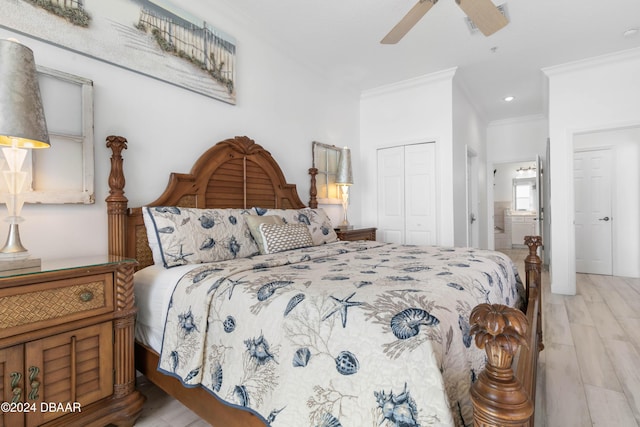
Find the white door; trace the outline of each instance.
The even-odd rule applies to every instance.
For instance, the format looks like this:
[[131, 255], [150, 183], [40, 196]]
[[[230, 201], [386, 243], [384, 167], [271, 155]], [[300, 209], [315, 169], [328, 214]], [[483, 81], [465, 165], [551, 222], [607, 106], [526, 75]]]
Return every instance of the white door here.
[[467, 196], [466, 205], [467, 227], [467, 246], [477, 248], [479, 244], [478, 199], [478, 190], [476, 165], [477, 159], [477, 155], [473, 150], [466, 146], [467, 157], [466, 172], [466, 186]]
[[550, 224], [551, 213], [550, 194], [550, 179], [551, 175], [550, 164], [550, 140], [548, 137], [546, 147], [545, 164], [543, 169], [538, 170], [541, 175], [542, 173], [543, 181], [542, 190], [543, 192], [541, 200], [542, 206], [542, 220], [543, 256], [543, 262], [545, 266], [549, 266], [551, 257], [551, 253]]
[[542, 236], [543, 220], [543, 196], [544, 198], [543, 189], [543, 168], [541, 159], [539, 155], [536, 155], [536, 186], [537, 190], [536, 197], [536, 206], [537, 216], [535, 220], [535, 235]]
[[612, 275], [612, 247], [611, 152], [608, 148], [595, 150], [575, 151], [574, 156], [575, 226], [576, 272], [584, 273]]
[[435, 143], [422, 143], [377, 150], [378, 176], [378, 235], [381, 241], [404, 244], [431, 245], [436, 244], [435, 161]]
[[377, 155], [378, 179], [378, 228], [377, 233], [380, 241], [394, 243], [404, 243], [405, 239], [404, 176], [404, 146], [378, 150]]
[[432, 245], [436, 243], [435, 196], [435, 143], [423, 143], [405, 146], [405, 243], [415, 245]]

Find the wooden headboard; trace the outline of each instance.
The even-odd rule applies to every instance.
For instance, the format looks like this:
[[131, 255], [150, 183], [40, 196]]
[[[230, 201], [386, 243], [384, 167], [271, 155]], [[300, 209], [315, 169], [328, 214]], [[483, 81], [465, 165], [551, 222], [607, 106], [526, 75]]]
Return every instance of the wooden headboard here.
[[[205, 208], [250, 208], [256, 206], [268, 208], [300, 208], [305, 206], [299, 197], [295, 185], [287, 183], [280, 167], [267, 150], [246, 136], [239, 136], [219, 142], [202, 154], [188, 174], [178, 173], [171, 173], [167, 187], [159, 197], [144, 206], [175, 206]], [[111, 170], [109, 178], [110, 194], [106, 199], [109, 219], [109, 253], [136, 259], [140, 268], [153, 264], [151, 251], [148, 245], [141, 207], [128, 208], [124, 190], [125, 181], [122, 164], [122, 150], [127, 148], [127, 139], [119, 136], [108, 136], [106, 146], [112, 149]]]

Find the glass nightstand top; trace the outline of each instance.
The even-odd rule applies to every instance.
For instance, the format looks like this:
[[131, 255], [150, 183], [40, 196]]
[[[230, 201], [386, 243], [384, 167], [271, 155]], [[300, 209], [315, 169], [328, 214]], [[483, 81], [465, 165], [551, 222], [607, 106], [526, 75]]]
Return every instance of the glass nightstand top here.
[[[32, 274], [65, 270], [87, 267], [88, 268], [121, 263], [136, 263], [135, 259], [131, 259], [110, 255], [96, 255], [98, 256], [79, 257], [50, 260], [42, 260], [40, 266], [30, 267], [25, 268], [0, 271], [0, 279], [4, 279]], [[3, 264], [0, 260], [0, 266]]]

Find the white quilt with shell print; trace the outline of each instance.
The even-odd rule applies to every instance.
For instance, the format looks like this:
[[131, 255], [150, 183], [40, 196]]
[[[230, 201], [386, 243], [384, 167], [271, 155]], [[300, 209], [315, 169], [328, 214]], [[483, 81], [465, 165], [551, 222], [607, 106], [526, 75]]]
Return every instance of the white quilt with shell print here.
[[472, 425], [472, 409], [468, 389], [485, 362], [484, 353], [475, 347], [470, 336], [468, 320], [471, 309], [479, 303], [498, 303], [513, 306], [520, 303], [522, 286], [510, 258], [496, 252], [472, 249], [408, 246], [375, 242], [338, 242], [331, 244], [216, 263], [203, 264], [185, 275], [175, 287], [167, 317], [159, 370], [179, 378], [187, 386], [201, 385], [225, 402], [255, 412], [268, 426], [369, 427], [411, 427]]

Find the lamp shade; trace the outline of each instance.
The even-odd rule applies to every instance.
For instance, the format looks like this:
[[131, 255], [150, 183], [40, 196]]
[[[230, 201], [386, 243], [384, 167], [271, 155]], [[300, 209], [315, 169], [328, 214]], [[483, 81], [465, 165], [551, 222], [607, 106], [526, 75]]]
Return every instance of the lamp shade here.
[[338, 163], [338, 167], [336, 179], [336, 184], [345, 185], [353, 185], [353, 178], [351, 160], [351, 153], [349, 148], [345, 147], [341, 151], [340, 158]]
[[0, 39], [0, 145], [22, 148], [48, 148], [50, 144], [38, 81], [36, 68], [32, 50], [16, 41], [4, 39]]

